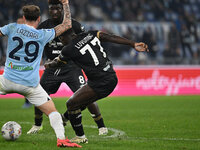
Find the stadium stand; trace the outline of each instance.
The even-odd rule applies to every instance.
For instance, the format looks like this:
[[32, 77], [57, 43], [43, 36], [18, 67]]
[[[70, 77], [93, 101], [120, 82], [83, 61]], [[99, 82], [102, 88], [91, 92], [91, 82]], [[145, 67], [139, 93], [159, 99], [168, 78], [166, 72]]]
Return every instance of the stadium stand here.
[[[115, 64], [140, 64], [144, 65], [151, 64], [200, 64], [200, 51], [199, 36], [200, 26], [198, 22], [200, 21], [200, 0], [156, 0], [152, 1], [146, 0], [74, 0], [70, 1], [72, 16], [83, 23], [87, 29], [99, 29], [124, 36], [138, 41], [144, 41], [150, 46], [150, 54], [139, 54], [125, 46], [114, 45], [110, 48], [111, 45], [108, 44], [104, 45], [113, 51], [108, 52]], [[42, 11], [42, 19], [46, 19], [48, 15], [47, 7], [47, 0], [37, 0], [33, 2], [30, 0], [14, 1], [16, 0], [0, 0], [0, 25], [2, 26], [7, 23], [16, 21], [18, 12], [19, 13], [21, 6], [32, 3], [39, 5]], [[1, 66], [3, 64], [6, 47], [4, 39], [0, 43]]]

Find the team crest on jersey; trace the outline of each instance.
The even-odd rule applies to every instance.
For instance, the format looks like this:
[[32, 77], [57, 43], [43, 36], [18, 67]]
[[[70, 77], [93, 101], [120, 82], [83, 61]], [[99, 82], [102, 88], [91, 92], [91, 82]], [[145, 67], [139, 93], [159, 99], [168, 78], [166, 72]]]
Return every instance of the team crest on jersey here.
[[49, 32], [53, 31], [50, 29], [45, 30], [48, 32]]

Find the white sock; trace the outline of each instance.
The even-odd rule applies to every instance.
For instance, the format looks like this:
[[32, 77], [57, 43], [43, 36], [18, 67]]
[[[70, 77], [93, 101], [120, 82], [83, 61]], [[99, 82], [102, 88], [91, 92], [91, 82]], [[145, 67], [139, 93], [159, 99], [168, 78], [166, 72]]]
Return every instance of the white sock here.
[[61, 139], [65, 139], [65, 132], [62, 119], [60, 113], [56, 112], [53, 112], [49, 114], [49, 118], [51, 127], [54, 129], [55, 133], [57, 138]]

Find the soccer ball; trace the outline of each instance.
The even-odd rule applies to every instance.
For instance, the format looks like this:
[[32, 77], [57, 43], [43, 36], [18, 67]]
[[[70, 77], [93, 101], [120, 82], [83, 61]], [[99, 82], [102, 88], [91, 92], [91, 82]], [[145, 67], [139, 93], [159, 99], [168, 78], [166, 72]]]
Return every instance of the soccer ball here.
[[1, 131], [3, 138], [7, 140], [11, 140], [13, 141], [19, 138], [22, 132], [21, 127], [17, 122], [13, 121], [8, 121], [10, 122], [5, 123], [2, 127]]

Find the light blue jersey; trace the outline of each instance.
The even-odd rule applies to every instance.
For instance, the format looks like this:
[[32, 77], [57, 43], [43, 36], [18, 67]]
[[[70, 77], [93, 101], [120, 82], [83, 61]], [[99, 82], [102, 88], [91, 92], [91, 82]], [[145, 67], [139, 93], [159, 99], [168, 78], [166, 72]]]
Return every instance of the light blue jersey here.
[[8, 44], [6, 56], [6, 61], [3, 76], [9, 80], [19, 84], [26, 85], [24, 86], [36, 87], [39, 83], [40, 78], [39, 75], [39, 71], [40, 63], [45, 45], [47, 43], [55, 38], [55, 31], [52, 27], [52, 29], [44, 29], [38, 30], [30, 26], [23, 24], [12, 23], [7, 25], [6, 25], [0, 29], [3, 35], [7, 35], [8, 37]]

